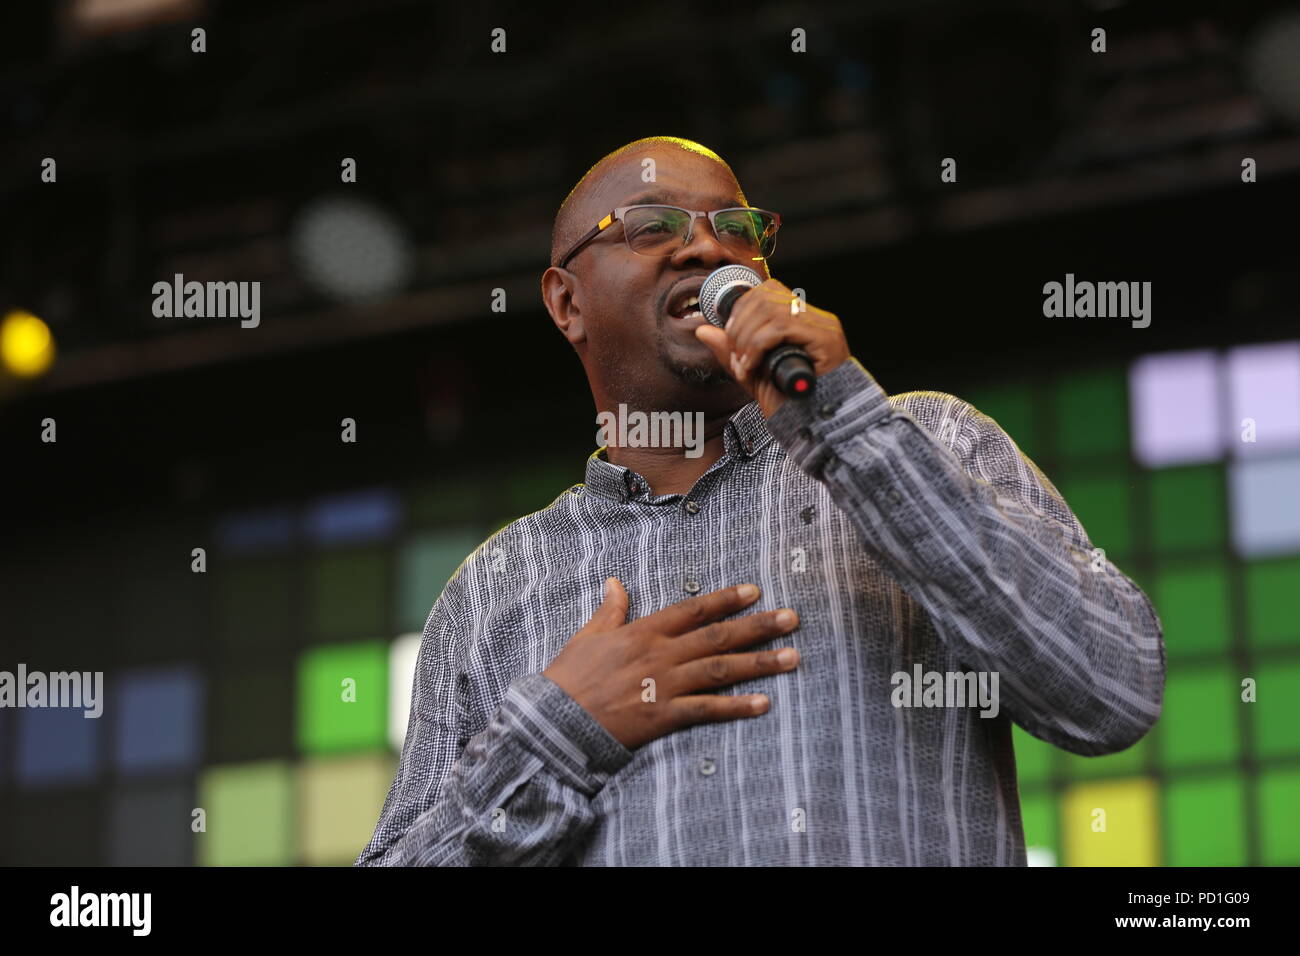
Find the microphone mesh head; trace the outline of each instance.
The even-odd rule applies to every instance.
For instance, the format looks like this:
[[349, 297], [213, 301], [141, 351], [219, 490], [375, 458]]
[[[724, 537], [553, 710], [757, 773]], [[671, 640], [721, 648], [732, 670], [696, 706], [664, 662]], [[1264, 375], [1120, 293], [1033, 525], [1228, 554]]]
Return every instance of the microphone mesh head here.
[[726, 319], [718, 313], [717, 307], [721, 296], [728, 290], [737, 285], [749, 288], [759, 285], [763, 280], [755, 270], [743, 265], [732, 264], [720, 267], [707, 276], [701, 288], [699, 295], [701, 311], [707, 321], [718, 327], [724, 327]]

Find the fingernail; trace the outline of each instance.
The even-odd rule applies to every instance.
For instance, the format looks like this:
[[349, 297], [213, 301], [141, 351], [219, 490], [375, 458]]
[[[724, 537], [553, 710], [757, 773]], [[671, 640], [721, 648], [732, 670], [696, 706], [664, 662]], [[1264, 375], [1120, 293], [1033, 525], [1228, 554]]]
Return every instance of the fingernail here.
[[752, 698], [752, 707], [754, 712], [757, 713], [762, 711], [768, 702], [766, 695], [757, 695]]
[[757, 586], [753, 584], [745, 584], [738, 587], [738, 594], [743, 598], [751, 598], [756, 596], [759, 590]]
[[776, 617], [777, 623], [783, 627], [792, 627], [796, 621], [796, 616], [793, 611], [787, 609], [779, 611]]
[[797, 659], [797, 651], [792, 648], [785, 648], [778, 652], [777, 657], [778, 662], [784, 666], [788, 666], [794, 664]]

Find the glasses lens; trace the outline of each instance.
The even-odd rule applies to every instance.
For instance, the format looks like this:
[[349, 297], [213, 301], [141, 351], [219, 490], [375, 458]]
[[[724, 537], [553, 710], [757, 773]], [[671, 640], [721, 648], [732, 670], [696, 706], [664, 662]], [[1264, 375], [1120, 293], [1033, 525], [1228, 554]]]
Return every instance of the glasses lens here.
[[715, 226], [720, 240], [750, 258], [758, 259], [770, 256], [775, 246], [776, 220], [773, 214], [761, 210], [738, 208], [719, 212], [715, 219]]
[[633, 251], [639, 254], [655, 256], [669, 255], [683, 244], [690, 225], [690, 217], [682, 210], [666, 206], [642, 206], [627, 210], [622, 219], [628, 244]]

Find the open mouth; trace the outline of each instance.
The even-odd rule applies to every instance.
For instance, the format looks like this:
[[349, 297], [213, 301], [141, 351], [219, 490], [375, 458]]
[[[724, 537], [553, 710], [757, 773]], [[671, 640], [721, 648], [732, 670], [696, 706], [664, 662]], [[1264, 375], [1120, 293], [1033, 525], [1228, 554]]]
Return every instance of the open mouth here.
[[669, 315], [676, 319], [685, 320], [700, 320], [704, 319], [699, 303], [699, 294], [703, 281], [703, 277], [697, 277], [690, 280], [684, 281], [672, 292], [667, 303], [667, 310]]
[[671, 310], [670, 313], [673, 317], [681, 319], [698, 318], [704, 318], [699, 308], [699, 300], [698, 296], [690, 296], [685, 302]]

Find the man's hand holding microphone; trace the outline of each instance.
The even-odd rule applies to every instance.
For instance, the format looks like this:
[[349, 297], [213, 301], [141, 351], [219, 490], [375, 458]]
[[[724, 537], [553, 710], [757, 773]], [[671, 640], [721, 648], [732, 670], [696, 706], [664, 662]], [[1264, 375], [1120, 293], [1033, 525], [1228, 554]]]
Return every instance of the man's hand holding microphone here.
[[[850, 358], [850, 351], [838, 316], [805, 303], [775, 278], [762, 281], [760, 275], [744, 266], [728, 265], [716, 270], [706, 279], [699, 298], [708, 323], [699, 325], [694, 332], [736, 380], [756, 401], [767, 419], [790, 397], [809, 397], [815, 389], [811, 376], [822, 377]], [[806, 377], [789, 373], [801, 365], [804, 358], [812, 367]]]

